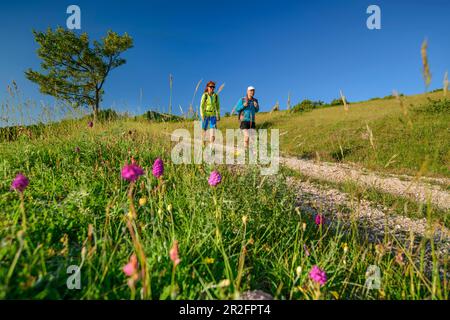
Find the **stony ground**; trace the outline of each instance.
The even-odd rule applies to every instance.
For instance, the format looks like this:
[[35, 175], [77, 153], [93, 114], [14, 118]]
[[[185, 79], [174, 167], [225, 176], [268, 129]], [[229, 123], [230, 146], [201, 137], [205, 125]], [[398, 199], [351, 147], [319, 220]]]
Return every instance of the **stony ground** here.
[[425, 203], [429, 200], [433, 204], [442, 209], [446, 210], [450, 210], [450, 193], [440, 186], [450, 186], [449, 179], [433, 179], [420, 177], [396, 176], [391, 176], [383, 175], [345, 164], [318, 162], [290, 157], [280, 157], [280, 163], [292, 169], [297, 170], [303, 174], [317, 179], [340, 183], [351, 181], [365, 187], [373, 187], [383, 192], [392, 194], [397, 196], [406, 197], [419, 202]]
[[414, 246], [418, 244], [425, 239], [433, 239], [436, 246], [436, 251], [439, 256], [443, 257], [449, 254], [450, 248], [450, 233], [448, 229], [439, 224], [433, 224], [425, 219], [413, 219], [396, 214], [383, 207], [363, 199], [355, 199], [345, 193], [333, 188], [325, 187], [309, 181], [303, 181], [288, 176], [287, 181], [297, 192], [297, 205], [304, 211], [315, 213], [320, 213], [324, 215], [329, 224], [344, 226], [356, 223], [360, 229], [366, 234], [369, 240], [374, 243], [379, 243], [387, 235], [392, 241], [392, 249], [400, 245], [407, 248], [414, 250]]

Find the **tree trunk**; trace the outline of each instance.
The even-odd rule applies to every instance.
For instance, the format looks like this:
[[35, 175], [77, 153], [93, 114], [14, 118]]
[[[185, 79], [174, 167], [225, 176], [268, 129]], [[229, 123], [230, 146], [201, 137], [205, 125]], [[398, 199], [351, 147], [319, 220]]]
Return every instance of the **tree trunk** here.
[[94, 113], [94, 118], [95, 122], [97, 120], [100, 107], [100, 103], [99, 90], [96, 90], [95, 98]]

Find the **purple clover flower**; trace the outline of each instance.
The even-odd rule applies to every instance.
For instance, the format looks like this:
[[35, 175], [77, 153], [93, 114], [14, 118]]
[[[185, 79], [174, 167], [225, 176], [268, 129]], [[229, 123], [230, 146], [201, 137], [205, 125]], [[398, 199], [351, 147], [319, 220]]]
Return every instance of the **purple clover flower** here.
[[316, 214], [315, 220], [315, 224], [319, 226], [323, 225], [325, 221], [325, 219], [323, 215], [319, 214], [317, 216]]
[[140, 176], [144, 174], [144, 172], [142, 168], [133, 163], [134, 164], [126, 165], [122, 168], [122, 170], [121, 175], [123, 179], [128, 180], [126, 181], [132, 182], [136, 181], [139, 177]]
[[159, 158], [157, 158], [154, 162], [152, 169], [152, 174], [157, 178], [161, 177], [163, 175], [164, 171], [164, 165], [163, 161]]
[[12, 190], [16, 190], [20, 192], [22, 192], [26, 189], [29, 184], [29, 179], [23, 175], [24, 174], [19, 173], [12, 182], [11, 187]]
[[310, 279], [317, 283], [324, 286], [327, 281], [327, 277], [325, 272], [316, 265], [314, 265], [309, 273], [309, 275]]
[[208, 180], [209, 185], [213, 187], [215, 187], [222, 182], [222, 177], [218, 171], [212, 171]]

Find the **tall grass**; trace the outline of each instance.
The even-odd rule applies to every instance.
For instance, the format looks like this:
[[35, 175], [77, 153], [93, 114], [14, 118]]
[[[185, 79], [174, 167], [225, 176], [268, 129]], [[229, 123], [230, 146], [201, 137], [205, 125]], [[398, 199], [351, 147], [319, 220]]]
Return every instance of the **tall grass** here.
[[194, 102], [196, 95], [203, 80], [201, 79], [200, 79], [197, 84], [195, 88], [191, 102], [189, 108], [188, 118], [192, 118], [197, 117], [198, 113], [199, 115], [199, 111], [197, 108], [195, 112], [194, 111]]
[[291, 108], [291, 94], [289, 91], [287, 101], [287, 110], [289, 111]]
[[444, 76], [443, 87], [443, 92], [445, 98], [447, 95], [449, 84], [448, 75], [448, 71], [447, 71]]
[[340, 92], [340, 96], [344, 106], [344, 110], [347, 111], [349, 110], [346, 98], [343, 93], [341, 89]]
[[[55, 101], [52, 105], [41, 100], [39, 104], [29, 99], [24, 98], [20, 89], [14, 81], [7, 88], [8, 96], [1, 102], [0, 115], [0, 141], [12, 141], [20, 138], [25, 139], [33, 139], [45, 135], [51, 135], [62, 130], [63, 132], [72, 130], [74, 128], [69, 124], [76, 120], [88, 116], [88, 109], [74, 108], [66, 103], [59, 101]], [[76, 122], [77, 127], [80, 122]]]
[[173, 75], [171, 74], [169, 74], [169, 86], [170, 92], [169, 97], [169, 101], [168, 112], [170, 116], [172, 113], [172, 103], [173, 87]]
[[428, 41], [429, 40], [425, 39], [422, 44], [421, 49], [421, 53], [422, 61], [423, 71], [422, 71], [425, 84], [426, 91], [428, 91], [428, 88], [431, 82], [431, 78], [432, 78], [428, 61], [427, 51], [428, 45]]

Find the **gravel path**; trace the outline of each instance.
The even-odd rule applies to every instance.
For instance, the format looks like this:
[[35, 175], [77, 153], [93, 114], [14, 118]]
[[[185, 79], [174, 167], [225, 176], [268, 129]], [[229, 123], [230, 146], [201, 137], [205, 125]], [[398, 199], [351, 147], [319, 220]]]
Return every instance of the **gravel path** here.
[[431, 184], [434, 182], [444, 185], [448, 185], [448, 179], [428, 179], [426, 178], [418, 180], [411, 177], [403, 176], [384, 176], [348, 165], [322, 162], [318, 163], [311, 160], [306, 160], [289, 157], [280, 157], [280, 163], [305, 175], [313, 178], [340, 183], [350, 181], [366, 187], [373, 187], [383, 192], [412, 199], [418, 202], [426, 203], [429, 198], [431, 203], [444, 210], [450, 210], [450, 193], [446, 191], [436, 184]]
[[403, 216], [398, 215], [379, 205], [375, 204], [363, 199], [358, 200], [353, 198], [349, 195], [336, 189], [326, 187], [310, 182], [288, 177], [287, 180], [288, 185], [296, 191], [297, 197], [297, 204], [301, 210], [314, 214], [318, 212], [325, 215], [328, 221], [350, 224], [355, 220], [361, 229], [367, 232], [369, 241], [374, 242], [379, 242], [385, 237], [386, 233], [404, 243], [410, 241], [411, 235], [414, 235], [415, 240], [419, 241], [424, 238], [432, 238], [437, 246], [437, 251], [444, 255], [449, 253], [450, 247], [450, 231], [439, 223], [431, 224], [425, 218], [419, 219], [413, 219]]

